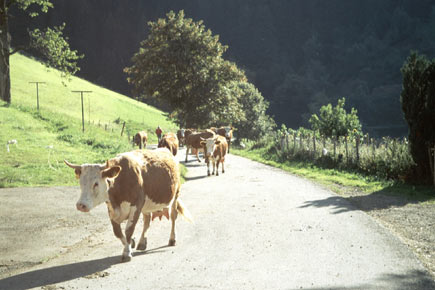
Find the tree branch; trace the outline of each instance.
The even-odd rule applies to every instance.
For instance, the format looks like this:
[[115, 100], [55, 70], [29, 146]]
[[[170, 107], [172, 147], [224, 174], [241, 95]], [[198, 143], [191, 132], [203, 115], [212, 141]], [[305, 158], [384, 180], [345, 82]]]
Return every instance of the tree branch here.
[[29, 46], [21, 45], [19, 46], [18, 46], [11, 51], [10, 50], [9, 55], [12, 55], [18, 52], [19, 51], [29, 48]]

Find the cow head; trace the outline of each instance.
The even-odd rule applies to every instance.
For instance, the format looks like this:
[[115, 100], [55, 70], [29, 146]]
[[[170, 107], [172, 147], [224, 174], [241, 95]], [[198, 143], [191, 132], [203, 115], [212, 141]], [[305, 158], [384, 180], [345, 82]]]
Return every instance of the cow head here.
[[185, 136], [185, 129], [180, 129], [179, 131], [180, 133], [180, 135], [183, 139]]
[[225, 136], [226, 138], [230, 138], [232, 137], [231, 134], [233, 130], [233, 127], [231, 126], [227, 127], [224, 127], [225, 131]]
[[121, 170], [121, 166], [112, 166], [110, 167], [107, 161], [105, 165], [95, 164], [74, 165], [65, 160], [64, 161], [66, 165], [74, 169], [76, 176], [80, 181], [81, 195], [76, 205], [77, 209], [83, 212], [88, 212], [93, 208], [109, 199], [108, 192], [109, 188], [113, 186], [114, 180], [118, 175]]
[[200, 143], [204, 148], [204, 153], [205, 157], [210, 157], [213, 153], [216, 147], [216, 145], [220, 143], [219, 139], [218, 141], [216, 136], [211, 138], [205, 139], [201, 137], [201, 141]]

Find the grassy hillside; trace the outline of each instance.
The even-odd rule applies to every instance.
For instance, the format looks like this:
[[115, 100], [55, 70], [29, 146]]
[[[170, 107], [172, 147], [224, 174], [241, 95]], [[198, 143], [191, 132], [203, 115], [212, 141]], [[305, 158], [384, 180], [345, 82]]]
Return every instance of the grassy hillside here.
[[[102, 162], [118, 153], [133, 149], [130, 139], [133, 134], [139, 130], [148, 130], [151, 144], [157, 140], [153, 130], [159, 125], [166, 131], [174, 131], [177, 127], [167, 120], [162, 112], [152, 107], [75, 77], [63, 84], [58, 71], [46, 68], [43, 64], [22, 55], [14, 55], [11, 60], [12, 105], [7, 107], [4, 103], [0, 104], [0, 187], [64, 185], [77, 185], [72, 171], [63, 164], [64, 158], [74, 163], [89, 163]], [[82, 130], [80, 94], [70, 92], [73, 90], [88, 90], [93, 92], [85, 95], [85, 133]], [[40, 111], [36, 111], [36, 89], [34, 84], [28, 84], [32, 81], [47, 82], [39, 87]], [[17, 140], [18, 144], [9, 146], [9, 153], [6, 146], [7, 140]], [[124, 121], [126, 124], [122, 138], [121, 133]]]

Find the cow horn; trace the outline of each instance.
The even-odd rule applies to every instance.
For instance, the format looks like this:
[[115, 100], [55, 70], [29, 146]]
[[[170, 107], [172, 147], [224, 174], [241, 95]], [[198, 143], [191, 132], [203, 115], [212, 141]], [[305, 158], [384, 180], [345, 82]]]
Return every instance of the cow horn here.
[[79, 165], [72, 164], [70, 163], [66, 160], [64, 160], [64, 163], [71, 168], [76, 169], [81, 169], [81, 166]]
[[206, 141], [207, 140], [202, 137], [200, 137], [201, 142], [202, 141]]

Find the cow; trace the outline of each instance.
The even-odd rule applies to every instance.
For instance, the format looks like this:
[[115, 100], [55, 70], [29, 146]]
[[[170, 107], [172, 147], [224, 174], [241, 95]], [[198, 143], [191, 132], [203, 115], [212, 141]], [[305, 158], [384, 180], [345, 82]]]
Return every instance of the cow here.
[[158, 144], [158, 148], [166, 148], [174, 155], [172, 156], [176, 156], [178, 150], [179, 142], [177, 137], [176, 134], [172, 133], [173, 132], [169, 132], [165, 134], [164, 134]]
[[177, 137], [179, 141], [179, 145], [180, 147], [184, 146], [185, 140], [185, 129], [180, 129], [178, 130], [177, 131]]
[[222, 173], [225, 173], [224, 166], [225, 157], [228, 147], [227, 143], [226, 138], [219, 135], [211, 138], [205, 139], [201, 139], [201, 145], [203, 145], [205, 158], [207, 165], [207, 175], [210, 176], [210, 171], [209, 164], [211, 159], [213, 167], [213, 171], [212, 174], [215, 174], [215, 166], [216, 168], [216, 176], [220, 175], [219, 174], [219, 163], [222, 163]]
[[[144, 219], [144, 227], [136, 250], [145, 250], [147, 245], [147, 239], [145, 235], [150, 225], [152, 218], [165, 216], [172, 224], [169, 242], [169, 246], [174, 246], [176, 243], [175, 222], [179, 213], [189, 221], [193, 219], [179, 197], [180, 191], [180, 177], [179, 166], [170, 152], [165, 147], [154, 150], [137, 150], [120, 154], [102, 164], [90, 164], [74, 165], [65, 160], [65, 164], [74, 169], [76, 176], [80, 181], [81, 194], [76, 206], [79, 211], [88, 212], [101, 203], [106, 203], [114, 234], [120, 239], [124, 247], [121, 262], [130, 261], [132, 257], [132, 250], [135, 246], [132, 236], [141, 211]], [[127, 219], [124, 236], [120, 224]]]
[[194, 133], [191, 134], [186, 137], [186, 156], [185, 161], [186, 163], [188, 159], [189, 149], [195, 149], [195, 154], [198, 161], [199, 162], [201, 162], [199, 158], [198, 153], [199, 149], [202, 149], [201, 140], [201, 138], [206, 139], [213, 137], [215, 137], [215, 133], [212, 131], [208, 129], [207, 128], [204, 132]]
[[222, 127], [218, 129], [217, 130], [217, 134], [221, 136], [225, 137], [228, 145], [228, 153], [230, 153], [230, 150], [231, 140], [233, 136], [233, 129], [235, 129], [231, 126], [226, 126], [228, 127]]
[[133, 138], [133, 144], [138, 145], [140, 149], [144, 148], [145, 150], [147, 143], [147, 133], [145, 131], [141, 131], [137, 133], [136, 133]]

